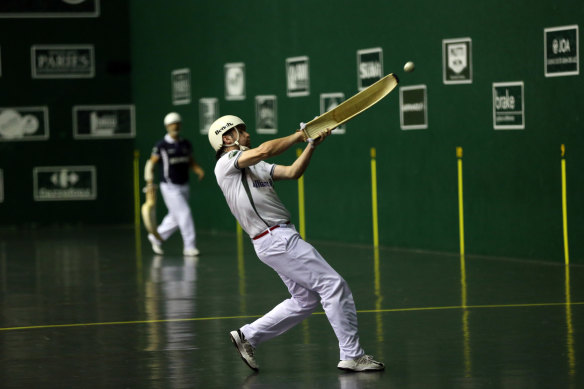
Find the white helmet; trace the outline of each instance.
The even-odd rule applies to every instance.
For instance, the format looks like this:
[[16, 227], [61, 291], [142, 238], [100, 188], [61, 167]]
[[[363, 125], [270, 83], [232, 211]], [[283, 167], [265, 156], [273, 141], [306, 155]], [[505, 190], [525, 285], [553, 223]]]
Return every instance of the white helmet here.
[[181, 120], [181, 116], [177, 113], [175, 112], [171, 112], [167, 114], [164, 119], [164, 125], [166, 126], [175, 123], [179, 123], [183, 120]]
[[232, 115], [225, 115], [216, 120], [210, 127], [208, 133], [209, 142], [215, 151], [218, 151], [222, 146], [231, 147], [229, 146], [239, 145], [238, 141], [239, 139], [239, 132], [237, 139], [234, 143], [230, 144], [224, 144], [222, 138], [223, 134], [240, 125], [246, 128], [245, 124], [239, 117]]

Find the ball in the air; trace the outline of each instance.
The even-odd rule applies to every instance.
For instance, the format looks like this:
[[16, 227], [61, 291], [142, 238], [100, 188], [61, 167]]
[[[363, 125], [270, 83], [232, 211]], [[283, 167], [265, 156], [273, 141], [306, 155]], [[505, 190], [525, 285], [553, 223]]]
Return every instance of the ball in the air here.
[[413, 62], [409, 61], [404, 66], [404, 71], [406, 72], [410, 72], [414, 71], [415, 67], [415, 64]]

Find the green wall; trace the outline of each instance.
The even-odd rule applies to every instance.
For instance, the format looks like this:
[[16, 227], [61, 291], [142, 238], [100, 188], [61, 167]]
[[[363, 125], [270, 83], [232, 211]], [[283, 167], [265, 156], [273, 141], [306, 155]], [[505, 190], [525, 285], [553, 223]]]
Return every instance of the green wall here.
[[[278, 97], [279, 135], [285, 135], [298, 128], [298, 123], [319, 114], [319, 93], [344, 92], [347, 97], [357, 92], [356, 50], [377, 47], [383, 48], [384, 73], [399, 73], [402, 86], [426, 84], [428, 98], [428, 130], [400, 130], [398, 89], [362, 116], [349, 122], [346, 135], [331, 136], [317, 151], [305, 176], [308, 238], [370, 244], [372, 236], [369, 148], [377, 148], [380, 244], [387, 246], [458, 253], [459, 245], [456, 146], [463, 147], [466, 254], [529, 258], [563, 261], [560, 155], [560, 144], [567, 146], [568, 218], [572, 262], [583, 262], [584, 208], [580, 200], [584, 194], [582, 117], [583, 87], [582, 75], [545, 78], [543, 32], [546, 27], [583, 24], [584, 10], [579, 1], [446, 1], [251, 1], [219, 0], [215, 1], [151, 1], [146, 8], [140, 0], [131, 2], [132, 32], [133, 94], [139, 113], [138, 147], [146, 155], [154, 141], [163, 135], [162, 116], [172, 109], [185, 115], [185, 135], [194, 141], [197, 157], [209, 174], [203, 183], [195, 185], [192, 203], [198, 229], [234, 230], [234, 222], [213, 177], [214, 157], [206, 138], [198, 132], [198, 98], [218, 97], [220, 114], [236, 114], [254, 127], [254, 95], [274, 94]], [[493, 130], [492, 86], [493, 82], [524, 81], [525, 130]], [[442, 39], [470, 37], [472, 41], [473, 84], [445, 85], [442, 79]], [[306, 55], [310, 58], [310, 96], [286, 97], [285, 58]], [[247, 97], [244, 101], [226, 101], [224, 95], [224, 63], [244, 62], [246, 67]], [[184, 106], [171, 106], [170, 72], [175, 68], [191, 69], [192, 104]], [[296, 182], [277, 183], [278, 192], [298, 221]], [[414, 73], [404, 73], [401, 69], [408, 59], [418, 65]], [[294, 160], [293, 150], [273, 161], [285, 164]], [[273, 137], [252, 132], [255, 145]]]
[[[357, 92], [356, 50], [378, 47], [383, 48], [384, 73], [397, 72], [403, 86], [424, 84], [427, 88], [428, 129], [405, 131], [400, 128], [399, 89], [347, 126], [347, 134], [331, 136], [317, 151], [305, 176], [307, 238], [370, 244], [372, 239], [370, 148], [377, 149], [380, 244], [393, 247], [451, 252], [459, 249], [456, 147], [463, 147], [466, 251], [471, 254], [563, 261], [560, 155], [560, 144], [566, 144], [569, 234], [571, 262], [583, 262], [584, 207], [580, 199], [584, 193], [581, 125], [582, 75], [545, 78], [543, 32], [546, 27], [583, 24], [584, 10], [577, 1], [408, 2], [404, 1], [182, 1], [131, 1], [102, 1], [100, 18], [68, 19], [0, 19], [2, 68], [0, 102], [1, 107], [48, 105], [50, 112], [50, 139], [36, 142], [0, 142], [0, 167], [4, 174], [4, 200], [0, 205], [0, 225], [72, 222], [103, 223], [131, 223], [133, 215], [132, 160], [134, 147], [139, 148], [142, 167], [155, 141], [163, 137], [162, 117], [175, 109], [184, 116], [184, 135], [193, 141], [196, 157], [208, 173], [203, 183], [192, 181], [193, 193], [191, 203], [199, 230], [233, 231], [235, 223], [213, 178], [214, 156], [205, 136], [199, 133], [198, 100], [203, 97], [218, 97], [220, 114], [237, 114], [249, 124], [255, 145], [274, 137], [255, 133], [255, 95], [275, 94], [278, 100], [278, 135], [286, 135], [319, 113], [319, 93], [342, 92], [348, 97]], [[36, 44], [68, 44], [87, 43], [95, 44], [96, 76], [90, 80], [32, 80], [30, 72], [30, 46]], [[34, 166], [96, 165], [98, 198], [91, 201], [63, 202], [33, 202], [31, 170]], [[71, 109], [74, 104], [136, 104], [136, 139], [73, 140]], [[492, 83], [511, 81], [524, 82], [525, 130], [493, 130]], [[473, 83], [461, 85], [444, 85], [442, 78], [442, 39], [471, 37]], [[308, 55], [310, 62], [310, 96], [294, 97], [286, 96], [285, 58]], [[228, 102], [224, 96], [224, 63], [243, 62], [246, 67], [246, 100]], [[171, 102], [171, 70], [188, 67], [191, 72], [191, 104], [174, 106]], [[278, 192], [298, 223], [297, 182], [278, 182]], [[293, 162], [295, 149], [273, 160], [283, 164]], [[416, 72], [404, 73], [401, 66], [410, 59], [416, 63]]]
[[[0, 164], [4, 177], [4, 201], [0, 203], [0, 226], [10, 226], [82, 223], [129, 223], [133, 220], [132, 169], [134, 139], [113, 139], [81, 140], [73, 138], [73, 119], [72, 110], [74, 105], [106, 105], [131, 104], [129, 30], [129, 1], [101, 1], [100, 14], [98, 18], [32, 18], [0, 19], [0, 38], [2, 73], [0, 79], [0, 107], [48, 106], [49, 136], [47, 140], [27, 141], [0, 141]], [[74, 166], [79, 165], [96, 166], [97, 196], [96, 200], [70, 201], [46, 201], [38, 202], [33, 200], [33, 167]], [[95, 56], [95, 74], [94, 78], [72, 79], [34, 79], [31, 74], [31, 45], [73, 45], [93, 43]], [[56, 6], [69, 7], [65, 3]]]

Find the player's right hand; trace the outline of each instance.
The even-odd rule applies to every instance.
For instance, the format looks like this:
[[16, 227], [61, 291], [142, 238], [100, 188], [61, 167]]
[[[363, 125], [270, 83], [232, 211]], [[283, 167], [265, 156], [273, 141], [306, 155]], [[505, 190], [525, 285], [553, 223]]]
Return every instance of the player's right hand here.
[[327, 137], [331, 134], [332, 130], [333, 129], [327, 129], [319, 133], [318, 137], [314, 139], [314, 146], [317, 146], [324, 141], [326, 137]]

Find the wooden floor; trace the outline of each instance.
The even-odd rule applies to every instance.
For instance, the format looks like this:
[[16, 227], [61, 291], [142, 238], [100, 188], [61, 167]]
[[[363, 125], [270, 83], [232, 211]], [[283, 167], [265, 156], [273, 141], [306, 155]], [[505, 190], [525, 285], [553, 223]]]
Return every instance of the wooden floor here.
[[133, 228], [87, 227], [0, 232], [0, 388], [463, 388], [584, 388], [584, 267], [516, 260], [502, 260], [409, 252], [312, 242], [334, 268], [349, 282], [357, 305], [361, 342], [366, 351], [387, 364], [386, 372], [350, 374], [337, 370], [338, 348], [334, 334], [323, 312], [317, 312], [299, 326], [256, 349], [261, 372], [254, 374], [243, 364], [229, 340], [227, 333], [258, 317], [289, 296], [279, 277], [257, 259], [247, 239], [239, 251], [236, 235], [199, 234], [200, 259], [182, 258], [180, 236], [175, 236], [165, 244], [166, 256], [153, 256], [144, 235], [136, 246]]

